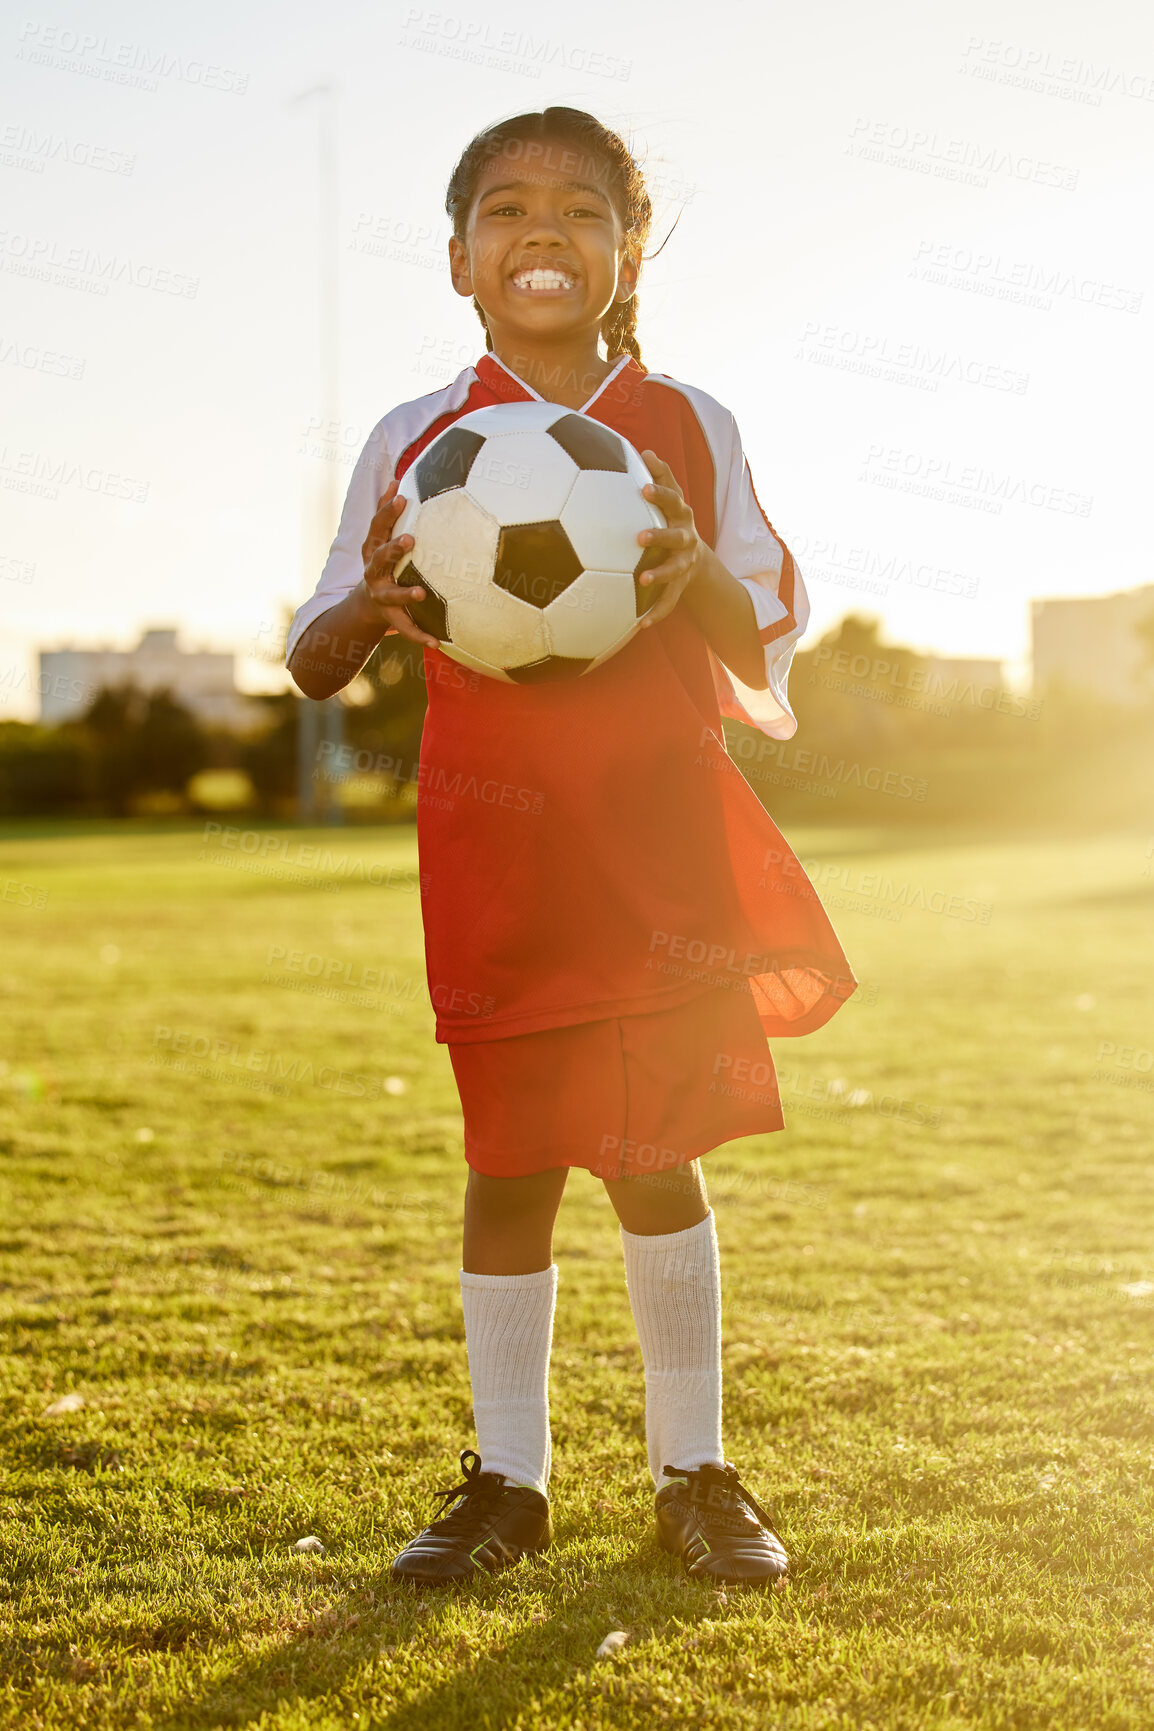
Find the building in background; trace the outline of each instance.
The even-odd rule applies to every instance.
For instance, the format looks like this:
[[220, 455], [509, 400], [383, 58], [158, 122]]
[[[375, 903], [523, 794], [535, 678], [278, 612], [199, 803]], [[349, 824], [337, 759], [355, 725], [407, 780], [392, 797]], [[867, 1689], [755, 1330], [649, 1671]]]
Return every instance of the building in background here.
[[238, 727], [252, 725], [256, 707], [235, 688], [235, 657], [232, 653], [182, 649], [178, 644], [175, 628], [146, 629], [136, 647], [130, 650], [63, 648], [39, 652], [40, 721], [49, 726], [81, 716], [102, 687], [132, 684], [144, 692], [166, 690], [205, 724]]
[[999, 659], [947, 657], [931, 655], [927, 657], [927, 678], [925, 688], [928, 695], [955, 699], [960, 691], [990, 692], [995, 693], [1002, 690], [1005, 684], [1003, 665]]
[[1056, 683], [1109, 701], [1136, 705], [1154, 696], [1154, 584], [1132, 590], [1096, 597], [1053, 598], [1033, 601], [1031, 615], [1033, 686], [1038, 695]]

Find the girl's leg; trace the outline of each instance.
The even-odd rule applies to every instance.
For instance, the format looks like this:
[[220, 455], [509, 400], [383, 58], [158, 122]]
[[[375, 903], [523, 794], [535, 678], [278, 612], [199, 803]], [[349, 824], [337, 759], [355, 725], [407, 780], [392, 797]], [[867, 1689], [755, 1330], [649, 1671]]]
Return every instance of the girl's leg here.
[[567, 1176], [567, 1167], [518, 1178], [497, 1178], [470, 1171], [465, 1204], [463, 1263], [460, 1279], [478, 1448], [483, 1471], [500, 1473], [513, 1484], [529, 1486], [545, 1494], [551, 1463], [548, 1411], [548, 1377], [557, 1272], [552, 1263], [552, 1229]]
[[663, 1174], [644, 1175], [617, 1180], [605, 1180], [605, 1187], [622, 1226], [630, 1234], [641, 1236], [663, 1235], [684, 1230], [703, 1222], [710, 1213], [700, 1161], [694, 1160]]
[[463, 1245], [463, 1267], [476, 1275], [522, 1275], [549, 1269], [552, 1259], [552, 1231], [568, 1175], [568, 1167], [559, 1167], [519, 1178], [491, 1177], [470, 1169], [465, 1199]]
[[724, 1465], [721, 1441], [720, 1276], [715, 1227], [697, 1160], [668, 1173], [605, 1182], [621, 1224], [628, 1290], [645, 1366], [647, 1452], [654, 1483], [659, 1489], [665, 1481], [665, 1467], [692, 1470], [707, 1464]]

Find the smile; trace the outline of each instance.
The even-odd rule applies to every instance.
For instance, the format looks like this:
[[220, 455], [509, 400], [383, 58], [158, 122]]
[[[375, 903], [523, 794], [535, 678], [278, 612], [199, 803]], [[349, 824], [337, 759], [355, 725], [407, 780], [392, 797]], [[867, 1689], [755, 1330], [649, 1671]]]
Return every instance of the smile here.
[[573, 289], [576, 285], [576, 279], [571, 273], [552, 267], [542, 266], [519, 270], [511, 277], [513, 287], [535, 293], [566, 291]]

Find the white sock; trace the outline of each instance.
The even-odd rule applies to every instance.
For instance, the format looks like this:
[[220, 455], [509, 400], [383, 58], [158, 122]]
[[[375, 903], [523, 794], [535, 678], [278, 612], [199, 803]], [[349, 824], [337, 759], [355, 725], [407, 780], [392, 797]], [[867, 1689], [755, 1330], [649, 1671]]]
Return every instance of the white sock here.
[[664, 1465], [690, 1469], [706, 1464], [725, 1464], [721, 1443], [720, 1269], [713, 1211], [695, 1227], [664, 1235], [635, 1235], [621, 1228], [629, 1295], [645, 1367], [647, 1452], [650, 1470], [657, 1488], [665, 1482]]
[[460, 1279], [476, 1433], [483, 1471], [499, 1472], [513, 1483], [546, 1492], [551, 1464], [548, 1406], [548, 1371], [558, 1270], [555, 1265], [543, 1271], [521, 1275], [483, 1275], [460, 1271]]

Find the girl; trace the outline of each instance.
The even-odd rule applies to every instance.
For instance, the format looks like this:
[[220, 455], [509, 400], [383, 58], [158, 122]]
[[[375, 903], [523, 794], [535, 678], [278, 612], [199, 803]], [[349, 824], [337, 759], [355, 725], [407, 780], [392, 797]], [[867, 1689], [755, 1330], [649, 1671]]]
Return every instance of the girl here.
[[[752, 721], [777, 739], [795, 731], [784, 684], [808, 608], [799, 573], [759, 507], [732, 416], [704, 392], [643, 368], [636, 333], [636, 288], [652, 212], [640, 173], [623, 141], [584, 112], [554, 107], [493, 126], [468, 145], [448, 184], [450, 278], [480, 315], [488, 352], [446, 388], [393, 409], [377, 426], [358, 462], [320, 585], [289, 628], [288, 667], [306, 695], [323, 699], [349, 682], [389, 631], [424, 647], [428, 697], [420, 779], [438, 787], [478, 788], [494, 771], [534, 795], [503, 806], [464, 797], [419, 802], [418, 829], [430, 994], [462, 1099], [467, 1164], [461, 1289], [478, 1450], [463, 1450], [464, 1482], [441, 1494], [443, 1514], [401, 1551], [393, 1572], [412, 1582], [460, 1581], [550, 1544], [547, 1378], [556, 1285], [551, 1229], [571, 1165], [601, 1177], [620, 1220], [628, 1291], [644, 1357], [647, 1444], [660, 1541], [695, 1577], [770, 1582], [788, 1568], [781, 1542], [721, 1447], [719, 1252], [697, 1157], [722, 1142], [784, 1127], [765, 1035], [802, 1034], [823, 1024], [855, 987], [842, 950], [801, 867], [726, 753], [721, 715]], [[394, 536], [405, 472], [428, 443], [458, 417], [487, 404], [546, 399], [598, 418], [642, 449], [667, 527], [640, 535], [654, 601], [633, 641], [601, 669], [557, 684], [512, 686], [465, 673], [419, 624], [424, 590], [395, 584], [392, 571], [413, 540]]]

